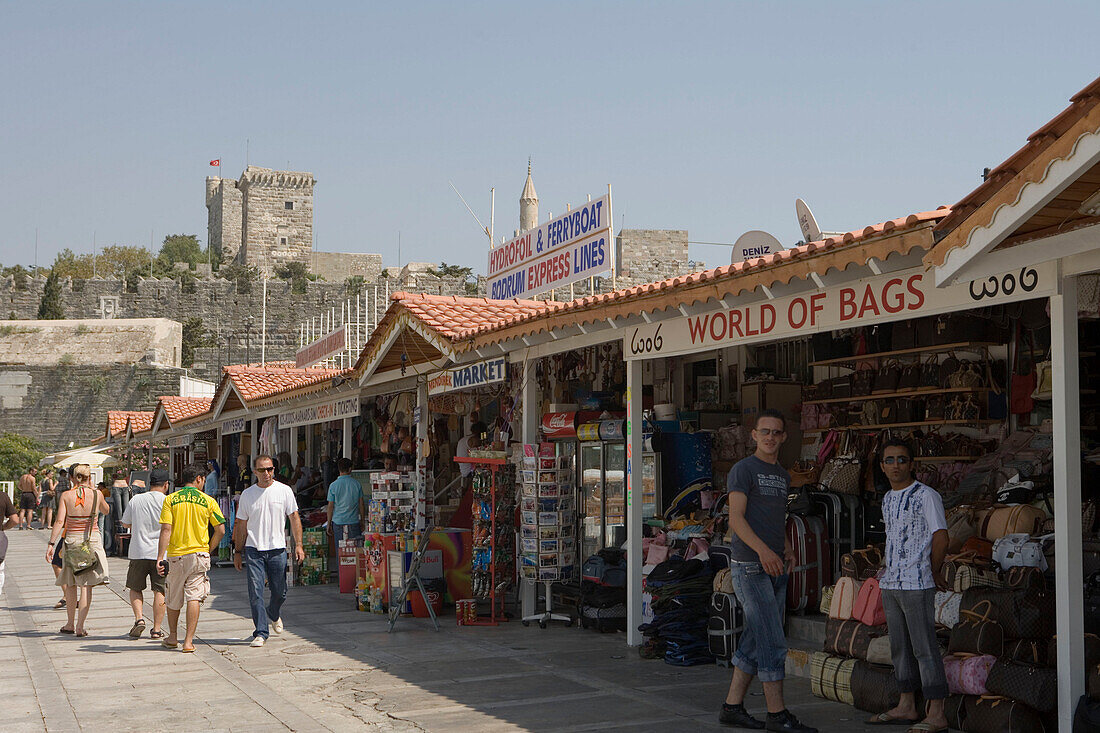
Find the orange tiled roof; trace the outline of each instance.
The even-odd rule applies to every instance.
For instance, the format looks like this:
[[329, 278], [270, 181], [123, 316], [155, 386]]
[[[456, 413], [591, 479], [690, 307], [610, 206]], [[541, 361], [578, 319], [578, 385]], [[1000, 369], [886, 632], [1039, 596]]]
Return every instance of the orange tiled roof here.
[[132, 432], [136, 433], [151, 430], [155, 414], [152, 410], [147, 412], [130, 412], [128, 421]]
[[113, 437], [123, 434], [126, 430], [127, 422], [131, 416], [147, 414], [151, 417], [152, 413], [144, 413], [137, 411], [129, 411], [111, 410], [107, 412], [108, 418], [108, 428], [110, 436]]
[[289, 366], [275, 366], [269, 363], [265, 366], [246, 365], [227, 366], [222, 369], [245, 401], [250, 402], [282, 392], [314, 384], [342, 374], [345, 370], [312, 367], [300, 368]]
[[534, 317], [550, 310], [552, 306], [562, 304], [551, 301], [519, 300], [493, 300], [482, 297], [443, 296], [402, 292], [393, 293], [392, 300], [400, 304], [423, 323], [441, 335], [451, 338], [490, 327], [498, 323], [512, 319]]
[[212, 402], [211, 398], [182, 397], [177, 396], [162, 396], [158, 398], [159, 403], [170, 423], [176, 422], [199, 416], [209, 411]]
[[[598, 320], [609, 315], [601, 312], [581, 321], [580, 312], [601, 311], [609, 307], [655, 297], [674, 296], [687, 304], [716, 296], [716, 286], [722, 285], [729, 292], [751, 291], [760, 285], [769, 286], [777, 281], [785, 283], [796, 277], [815, 272], [822, 275], [830, 268], [842, 269], [853, 262], [864, 264], [872, 257], [882, 257], [900, 250], [885, 246], [873, 250], [857, 248], [861, 244], [884, 240], [891, 236], [930, 226], [951, 213], [946, 206], [932, 211], [920, 212], [817, 241], [782, 250], [772, 255], [647, 284], [581, 298], [565, 303], [548, 303], [542, 311], [502, 317], [496, 321], [462, 332], [460, 338], [468, 341], [477, 337], [479, 343], [466, 342], [468, 349], [481, 344], [481, 337], [516, 326], [530, 324], [529, 328], [507, 336], [512, 337], [540, 330], [538, 322], [546, 317], [567, 317], [577, 322]], [[823, 265], [816, 262], [803, 268], [793, 268], [786, 277], [777, 271], [781, 266], [808, 263], [828, 254], [838, 254], [837, 258]], [[663, 302], [657, 307], [637, 303], [636, 311], [651, 311], [669, 306]], [[901, 251], [907, 252], [912, 246], [931, 246], [930, 234], [926, 241], [912, 242]]]

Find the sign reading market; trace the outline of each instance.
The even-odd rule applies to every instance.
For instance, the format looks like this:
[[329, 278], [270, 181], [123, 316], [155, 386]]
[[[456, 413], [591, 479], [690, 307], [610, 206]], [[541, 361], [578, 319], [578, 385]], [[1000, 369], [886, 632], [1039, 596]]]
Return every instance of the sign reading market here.
[[429, 395], [434, 395], [496, 383], [504, 381], [507, 376], [507, 360], [504, 356], [489, 360], [450, 369], [440, 373], [430, 378], [428, 384]]
[[701, 350], [805, 336], [814, 333], [960, 311], [1002, 303], [1048, 296], [1057, 285], [1054, 263], [1044, 263], [997, 276], [936, 288], [933, 273], [916, 268], [856, 281], [842, 286], [769, 300], [763, 300], [727, 309], [655, 322], [627, 330], [624, 336], [624, 357], [629, 360], [695, 353]]
[[360, 399], [356, 396], [296, 409], [278, 416], [278, 429], [283, 429], [331, 421], [351, 417], [358, 416], [360, 411]]
[[612, 268], [614, 243], [612, 235], [610, 193], [521, 234], [505, 244], [490, 249], [487, 274], [490, 299], [529, 298], [608, 271]]

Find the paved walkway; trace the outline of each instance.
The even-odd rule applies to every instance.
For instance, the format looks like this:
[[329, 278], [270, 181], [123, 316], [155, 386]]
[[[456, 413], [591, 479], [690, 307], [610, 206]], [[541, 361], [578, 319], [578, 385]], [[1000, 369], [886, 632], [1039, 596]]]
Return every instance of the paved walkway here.
[[[95, 589], [86, 638], [58, 635], [66, 614], [51, 608], [60, 595], [43, 557], [48, 533], [41, 531], [8, 531], [7, 580], [0, 601], [0, 730], [31, 733], [41, 731], [281, 731], [451, 731], [728, 730], [716, 724], [716, 712], [728, 684], [728, 671], [712, 666], [681, 668], [640, 659], [621, 634], [603, 635], [557, 624], [546, 630], [509, 623], [496, 628], [455, 627], [452, 616], [444, 618], [437, 633], [426, 619], [402, 619], [393, 634], [386, 634], [385, 617], [356, 612], [351, 596], [337, 594], [335, 586], [292, 587], [283, 613], [287, 631], [258, 650], [243, 641], [252, 631], [243, 577], [231, 568], [212, 571], [213, 592], [201, 614], [195, 655], [169, 651], [147, 638], [135, 641], [125, 636], [133, 621], [123, 583], [127, 561], [110, 558], [111, 584]], [[811, 697], [805, 679], [789, 680], [788, 703], [801, 717], [827, 731], [860, 731], [860, 711]], [[764, 709], [758, 686], [749, 709]]]

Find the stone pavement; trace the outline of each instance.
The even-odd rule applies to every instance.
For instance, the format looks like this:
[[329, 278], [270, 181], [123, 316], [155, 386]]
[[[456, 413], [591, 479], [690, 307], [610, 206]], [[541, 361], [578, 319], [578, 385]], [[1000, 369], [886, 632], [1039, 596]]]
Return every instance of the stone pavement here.
[[[456, 627], [452, 616], [444, 617], [437, 633], [428, 620], [402, 618], [393, 634], [386, 633], [385, 617], [357, 612], [350, 595], [339, 595], [335, 586], [292, 587], [283, 614], [287, 630], [260, 649], [251, 649], [244, 640], [252, 631], [243, 576], [231, 568], [212, 571], [212, 596], [203, 607], [194, 655], [168, 651], [146, 637], [135, 641], [125, 636], [133, 621], [124, 586], [126, 560], [110, 558], [111, 584], [94, 589], [87, 639], [58, 635], [66, 614], [51, 608], [60, 595], [44, 557], [47, 533], [43, 531], [8, 531], [7, 581], [0, 599], [0, 731], [229, 731], [450, 731], [727, 730], [716, 723], [716, 712], [728, 685], [728, 671], [712, 666], [681, 668], [639, 658], [619, 634], [602, 634], [556, 624], [545, 630], [509, 622], [499, 627]], [[823, 731], [872, 730], [856, 722], [866, 715], [852, 708], [811, 697], [807, 680], [799, 678], [788, 681], [788, 705]], [[758, 685], [749, 710], [764, 710]]]

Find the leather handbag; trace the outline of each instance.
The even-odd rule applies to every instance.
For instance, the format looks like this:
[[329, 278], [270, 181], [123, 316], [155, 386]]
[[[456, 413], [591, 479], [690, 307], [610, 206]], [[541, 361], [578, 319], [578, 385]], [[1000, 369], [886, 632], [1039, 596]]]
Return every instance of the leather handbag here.
[[859, 659], [852, 668], [851, 687], [854, 707], [867, 712], [876, 714], [886, 712], [898, 704], [900, 697], [892, 666], [877, 666]]
[[1007, 638], [1049, 638], [1054, 632], [1054, 602], [1051, 593], [1034, 589], [1021, 590], [1011, 589], [971, 588], [963, 593], [960, 615], [968, 612], [986, 615], [1001, 626]]
[[834, 589], [834, 585], [827, 585], [822, 587], [820, 596], [821, 596], [819, 608], [821, 614], [828, 616], [830, 612]]
[[965, 730], [969, 733], [1037, 733], [1044, 730], [1042, 718], [1038, 713], [1024, 704], [1008, 698], [987, 695], [978, 697], [966, 696], [963, 713], [965, 724]]
[[825, 464], [821, 472], [821, 484], [825, 490], [833, 493], [851, 495], [859, 495], [862, 487], [860, 481], [863, 466], [860, 458], [855, 455], [848, 446], [852, 438], [848, 433], [845, 437], [845, 447]]
[[921, 386], [922, 372], [921, 364], [913, 363], [902, 367], [898, 383], [898, 390], [915, 390]]
[[886, 623], [885, 613], [882, 602], [881, 589], [877, 578], [868, 578], [860, 588], [853, 611], [853, 617], [868, 626], [879, 626]]
[[1005, 588], [1016, 589], [1030, 589], [1045, 590], [1047, 586], [1044, 572], [1037, 567], [1025, 566], [1010, 567], [1003, 575]]
[[935, 395], [928, 397], [925, 401], [925, 420], [931, 421], [936, 420], [946, 420], [946, 415], [947, 403], [943, 395]]
[[829, 619], [826, 623], [823, 651], [843, 657], [850, 657], [862, 659], [866, 658], [871, 640], [886, 635], [886, 629], [885, 625], [875, 626], [870, 626], [853, 619], [845, 620]]
[[995, 506], [984, 519], [980, 528], [980, 534], [991, 541], [996, 540], [1007, 535], [1021, 533], [1029, 535], [1036, 534], [1040, 531], [1043, 522], [1046, 518], [1046, 512], [1039, 508], [1028, 505], [1015, 505], [1013, 506]]
[[938, 380], [938, 386], [945, 389], [949, 387], [949, 381], [951, 376], [957, 372], [960, 366], [960, 362], [953, 354], [949, 354], [943, 361], [939, 363], [937, 372]]
[[851, 393], [853, 397], [857, 397], [870, 395], [873, 389], [876, 371], [869, 369], [857, 370], [852, 376], [851, 386]]
[[1002, 659], [1040, 666], [1048, 666], [1046, 643], [1042, 640], [1030, 639], [1018, 639], [1006, 643]]
[[[973, 554], [973, 564], [988, 565], [992, 562], [992, 541], [983, 536], [975, 535], [966, 540], [963, 544], [960, 550], [960, 554]], [[986, 517], [982, 517], [979, 526], [984, 523]]]
[[873, 387], [873, 394], [897, 392], [901, 374], [901, 368], [899, 362], [892, 360], [881, 366], [875, 376]]
[[857, 660], [853, 659], [845, 659], [830, 655], [824, 652], [814, 652], [811, 656], [810, 662], [811, 670], [810, 677], [812, 694], [825, 699], [850, 705], [854, 703], [851, 684], [853, 669]]
[[887, 665], [892, 666], [893, 662], [889, 636], [888, 635], [872, 638], [868, 645], [866, 657], [866, 661], [872, 664]]
[[1040, 712], [1051, 713], [1057, 705], [1057, 679], [1055, 670], [1034, 665], [1000, 660], [990, 670], [986, 682], [986, 686], [991, 694], [1008, 697], [1023, 703]]
[[1047, 564], [1042, 547], [1042, 542], [1044, 538], [1032, 539], [1030, 535], [1022, 533], [1015, 533], [1001, 537], [994, 542], [993, 549], [993, 558], [994, 566], [1004, 570], [1019, 567], [1032, 567], [1044, 572], [1047, 568]]
[[953, 591], [936, 591], [934, 602], [935, 624], [950, 629], [960, 621], [960, 608], [963, 594]]
[[849, 577], [841, 577], [834, 586], [831, 604], [828, 613], [829, 619], [847, 620], [852, 618], [853, 611], [861, 582]]
[[986, 682], [991, 668], [997, 663], [997, 658], [991, 655], [978, 655], [959, 654], [947, 656], [943, 658], [944, 669], [950, 694], [983, 695], [988, 693]]
[[921, 374], [919, 387], [922, 389], [940, 389], [939, 368], [938, 362], [933, 355], [929, 360], [921, 364]]
[[[883, 421], [878, 401], [874, 400], [867, 400], [862, 403], [860, 414], [860, 424], [864, 426], [876, 425]], [[889, 415], [885, 421], [889, 423]]]
[[842, 576], [862, 581], [875, 576], [883, 561], [883, 555], [881, 549], [874, 545], [869, 545], [865, 548], [841, 555], [841, 572]]
[[1020, 355], [1025, 349], [1030, 352], [1034, 352], [1034, 345], [1029, 330], [1025, 340], [1022, 327], [1017, 325], [1017, 342], [1014, 350], [1012, 375], [1010, 382], [1009, 409], [1012, 414], [1020, 415], [1030, 413], [1034, 407], [1033, 395], [1037, 382], [1037, 377], [1030, 354], [1025, 367], [1021, 360]]
[[790, 484], [791, 488], [797, 488], [817, 483], [820, 471], [816, 463], [810, 460], [798, 460], [792, 466], [789, 471], [791, 480]]
[[999, 656], [1003, 653], [1004, 641], [1004, 631], [1000, 624], [995, 621], [988, 620], [988, 612], [983, 615], [967, 610], [960, 610], [960, 622], [951, 629], [948, 647], [949, 654], [960, 653]]

